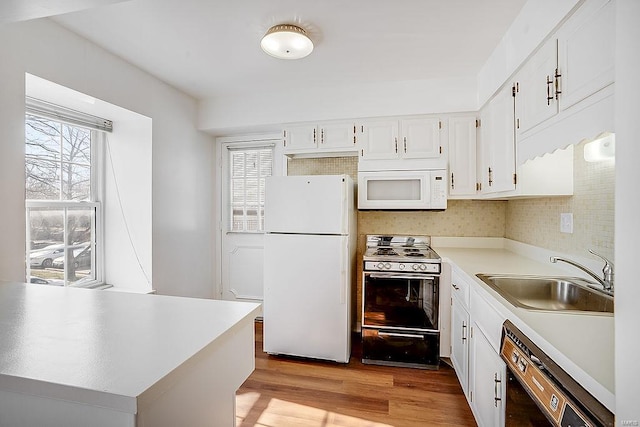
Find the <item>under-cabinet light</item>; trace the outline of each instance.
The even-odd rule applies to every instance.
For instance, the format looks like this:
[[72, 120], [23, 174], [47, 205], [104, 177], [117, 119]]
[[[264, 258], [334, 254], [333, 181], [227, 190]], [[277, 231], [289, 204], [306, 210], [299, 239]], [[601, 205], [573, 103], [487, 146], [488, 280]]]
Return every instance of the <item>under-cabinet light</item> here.
[[611, 159], [615, 159], [615, 134], [611, 133], [606, 133], [600, 137], [584, 145], [584, 159], [588, 162], [594, 162]]

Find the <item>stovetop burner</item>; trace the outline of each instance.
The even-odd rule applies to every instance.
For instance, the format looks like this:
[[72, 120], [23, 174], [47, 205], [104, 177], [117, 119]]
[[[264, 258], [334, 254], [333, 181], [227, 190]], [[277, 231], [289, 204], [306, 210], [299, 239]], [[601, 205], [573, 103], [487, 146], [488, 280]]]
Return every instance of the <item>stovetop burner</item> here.
[[418, 252], [409, 252], [404, 254], [406, 255], [404, 256], [411, 257], [424, 257], [426, 256], [422, 253]]
[[393, 248], [389, 247], [378, 247], [376, 251], [374, 253], [375, 255], [384, 256], [397, 256], [398, 254]]
[[362, 259], [365, 261], [365, 270], [379, 270], [381, 264], [385, 270], [396, 271], [412, 271], [416, 270], [421, 271], [427, 267], [422, 268], [422, 264], [440, 264], [441, 260], [437, 253], [430, 248], [430, 236], [407, 236], [367, 235], [367, 247]]

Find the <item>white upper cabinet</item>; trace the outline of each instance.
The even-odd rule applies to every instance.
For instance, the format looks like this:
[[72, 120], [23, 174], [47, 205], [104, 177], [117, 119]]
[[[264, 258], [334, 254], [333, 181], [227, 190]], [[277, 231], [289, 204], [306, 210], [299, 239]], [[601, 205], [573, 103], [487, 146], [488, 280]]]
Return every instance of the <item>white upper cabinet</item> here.
[[449, 173], [450, 175], [449, 196], [460, 196], [475, 195], [477, 186], [476, 167], [476, 149], [477, 137], [476, 137], [478, 121], [475, 116], [465, 116], [461, 117], [453, 117], [449, 119]]
[[519, 75], [519, 79], [515, 86], [518, 93], [518, 126], [519, 132], [524, 132], [530, 129], [558, 113], [556, 89], [557, 51], [557, 42], [555, 38], [545, 42], [540, 49], [525, 65]]
[[359, 127], [360, 135], [356, 135], [360, 142], [361, 158], [368, 160], [407, 159], [438, 159], [441, 154], [441, 131], [442, 123], [439, 118], [429, 117], [410, 117], [412, 118], [396, 119], [368, 120], [363, 122]]
[[[546, 41], [522, 68], [518, 75], [518, 112], [517, 123], [518, 133], [524, 136], [537, 126], [589, 97], [614, 82], [615, 13], [613, 0], [587, 0], [550, 39]], [[592, 99], [595, 103], [601, 99]]]
[[344, 122], [329, 122], [318, 126], [318, 129], [320, 136], [318, 148], [322, 150], [329, 150], [344, 149], [355, 150], [355, 146], [356, 142], [355, 137], [355, 124], [351, 121], [346, 121]]
[[389, 120], [375, 120], [367, 121], [359, 126], [360, 135], [356, 135], [360, 141], [361, 157], [368, 159], [395, 159], [400, 157], [398, 145], [399, 121], [391, 119]]
[[402, 151], [401, 156], [405, 158], [440, 158], [441, 150], [440, 138], [442, 125], [440, 118], [414, 118], [412, 119], [404, 119], [400, 121], [400, 126], [402, 141]]
[[585, 3], [566, 23], [558, 33], [558, 48], [559, 70], [561, 77], [559, 85], [561, 93], [559, 97], [559, 109], [564, 110], [579, 102], [608, 85], [614, 82], [615, 42], [615, 6], [613, 0], [594, 0]]
[[481, 181], [481, 189], [483, 194], [489, 194], [514, 190], [516, 185], [516, 168], [514, 122], [514, 87], [506, 84], [481, 111], [481, 160], [480, 164], [481, 170], [478, 175]]
[[293, 126], [289, 126], [285, 129], [283, 134], [285, 151], [291, 152], [294, 151], [302, 151], [316, 149], [317, 147], [317, 126], [313, 125], [297, 125]]
[[342, 153], [350, 151], [353, 156], [357, 153], [355, 137], [355, 126], [353, 121], [332, 121], [319, 124], [299, 124], [289, 125], [285, 127], [283, 134], [284, 154], [317, 154], [319, 157], [328, 152], [335, 153]]

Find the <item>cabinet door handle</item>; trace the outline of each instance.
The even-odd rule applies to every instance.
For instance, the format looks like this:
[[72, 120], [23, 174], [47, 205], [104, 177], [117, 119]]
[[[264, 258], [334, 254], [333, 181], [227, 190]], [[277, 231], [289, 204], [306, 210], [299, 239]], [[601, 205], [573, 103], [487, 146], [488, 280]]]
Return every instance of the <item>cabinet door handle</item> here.
[[408, 152], [407, 151], [407, 140], [405, 136], [403, 139], [403, 143], [404, 153]]
[[398, 145], [397, 136], [395, 139], [395, 152], [397, 155], [398, 151]]
[[462, 325], [462, 340], [463, 342], [466, 341], [467, 338], [466, 331], [467, 326], [464, 321]]
[[555, 99], [558, 100], [558, 95], [562, 93], [560, 89], [560, 79], [562, 76], [559, 72], [558, 68], [556, 68], [554, 77], [555, 95]]
[[454, 174], [452, 171], [451, 176], [451, 188], [453, 189], [455, 188], [454, 183]]
[[324, 129], [321, 129], [321, 144], [325, 143], [324, 142]]
[[456, 284], [452, 283], [452, 287], [456, 290], [459, 290], [459, 288]]
[[493, 172], [491, 167], [489, 167], [488, 170], [488, 183], [490, 187], [491, 187], [493, 183], [493, 179], [492, 174]]
[[550, 76], [547, 75], [546, 86], [547, 84], [547, 103], [548, 107], [550, 105], [550, 101], [554, 99], [554, 97], [551, 93], [551, 86], [553, 83], [553, 81]]
[[316, 129], [314, 129], [313, 132], [313, 139], [314, 145], [317, 141], [316, 136]]
[[502, 400], [499, 396], [500, 387], [501, 381], [502, 380], [498, 379], [498, 374], [494, 372], [494, 403], [495, 407], [498, 407], [498, 402]]

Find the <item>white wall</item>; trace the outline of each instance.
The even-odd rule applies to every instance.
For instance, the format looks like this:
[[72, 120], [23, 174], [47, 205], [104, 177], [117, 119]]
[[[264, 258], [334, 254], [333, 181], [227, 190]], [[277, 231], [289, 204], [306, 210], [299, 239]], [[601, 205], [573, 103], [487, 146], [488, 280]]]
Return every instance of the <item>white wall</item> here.
[[114, 131], [106, 136], [104, 171], [105, 178], [103, 211], [104, 215], [104, 253], [105, 282], [121, 289], [143, 292], [150, 292], [153, 287], [152, 262], [152, 145], [152, 119], [143, 116], [130, 113], [114, 120]]
[[198, 124], [199, 129], [207, 130], [219, 135], [224, 135], [242, 132], [279, 130], [278, 124], [285, 123], [324, 120], [361, 118], [383, 116], [473, 111], [477, 110], [476, 89], [476, 77], [435, 80], [408, 81], [379, 84], [367, 84], [336, 87], [319, 87], [287, 92], [268, 92], [216, 98], [203, 101], [200, 105]]
[[637, 186], [640, 181], [640, 169], [637, 164], [640, 157], [640, 144], [638, 140], [640, 135], [640, 81], [640, 24], [640, 2], [636, 0], [616, 0], [616, 27], [616, 88], [616, 171], [615, 243], [616, 265], [615, 329], [616, 393], [616, 424], [621, 426], [623, 421], [640, 422], [640, 366], [637, 361], [640, 348], [638, 328], [640, 324], [640, 268], [638, 268], [638, 242], [640, 242], [640, 222], [637, 217], [640, 210], [640, 194]]
[[212, 298], [214, 288], [211, 261], [213, 257], [212, 224], [213, 139], [195, 129], [196, 101], [47, 19], [6, 25], [0, 28], [0, 136], [0, 199], [3, 203], [0, 219], [0, 280], [24, 281], [25, 224], [24, 211], [24, 121], [25, 71], [143, 115], [152, 118], [152, 193], [153, 287], [162, 294]]

